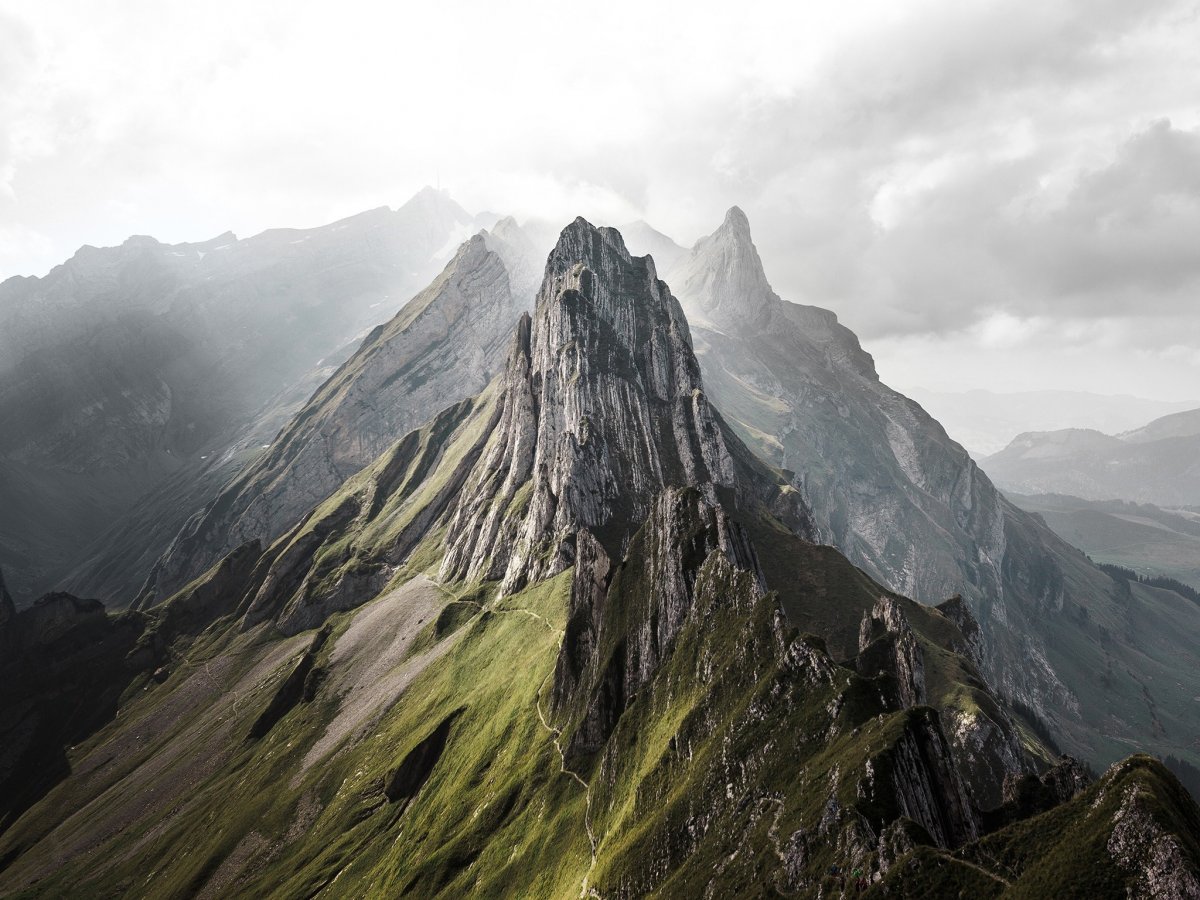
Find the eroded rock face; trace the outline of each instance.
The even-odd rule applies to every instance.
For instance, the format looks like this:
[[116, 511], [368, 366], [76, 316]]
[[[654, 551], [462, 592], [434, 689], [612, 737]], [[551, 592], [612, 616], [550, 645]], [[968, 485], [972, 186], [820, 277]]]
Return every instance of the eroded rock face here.
[[870, 677], [883, 673], [890, 675], [895, 683], [896, 701], [902, 709], [927, 703], [923, 658], [917, 639], [897, 600], [886, 595], [880, 597], [872, 611], [864, 616], [860, 626], [858, 668], [860, 673]]
[[1061, 804], [1069, 802], [1089, 787], [1092, 783], [1092, 778], [1080, 763], [1072, 757], [1063, 756], [1058, 762], [1040, 775], [1012, 772], [1005, 776], [1002, 791], [1003, 806], [990, 813], [988, 818], [993, 820], [993, 827], [1047, 811]]
[[[450, 526], [450, 546], [440, 574], [447, 579], [501, 579], [504, 593], [562, 570], [574, 560], [573, 534], [586, 527], [611, 556], [619, 557], [661, 488], [674, 484], [734, 486], [733, 465], [716, 419], [705, 398], [684, 315], [648, 258], [631, 258], [618, 232], [577, 220], [564, 230], [548, 261], [534, 319], [522, 325], [504, 377], [503, 421], [482, 463], [471, 476]], [[509, 508], [526, 482], [532, 482], [519, 523], [513, 527]]]
[[936, 606], [939, 611], [954, 623], [963, 637], [963, 642], [955, 648], [974, 663], [977, 668], [983, 671], [985, 666], [985, 651], [981, 629], [967, 602], [958, 594]]
[[715, 233], [697, 242], [690, 255], [674, 266], [668, 276], [693, 324], [698, 354], [714, 404], [728, 412], [740, 435], [773, 462], [796, 472], [796, 484], [811, 505], [821, 537], [896, 591], [919, 600], [963, 594], [975, 605], [1002, 597], [1000, 569], [1005, 552], [1004, 518], [1000, 496], [967, 455], [919, 406], [883, 384], [855, 335], [828, 310], [783, 301], [770, 289], [744, 214], [734, 207]]
[[1079, 761], [1069, 756], [1063, 756], [1058, 763], [1039, 776], [1039, 780], [1051, 794], [1056, 803], [1067, 802], [1088, 788], [1093, 781], [1092, 777]]
[[556, 664], [552, 703], [558, 712], [587, 695], [586, 712], [571, 741], [570, 752], [588, 753], [601, 749], [630, 699], [653, 678], [691, 612], [701, 583], [712, 589], [727, 586], [729, 603], [750, 604], [765, 596], [766, 585], [754, 551], [744, 530], [731, 520], [723, 507], [698, 489], [678, 488], [664, 490], [656, 499], [643, 528], [638, 533], [614, 584], [614, 569], [599, 543], [584, 530], [576, 541], [580, 551], [573, 582], [567, 631]]
[[1144, 900], [1195, 900], [1200, 897], [1200, 877], [1180, 843], [1179, 837], [1163, 828], [1152, 813], [1153, 798], [1133, 783], [1125, 788], [1106, 847], [1114, 862], [1135, 879], [1128, 891], [1128, 897]]
[[[693, 324], [693, 337], [710, 397], [740, 438], [764, 458], [795, 473], [793, 484], [811, 508], [819, 542], [831, 544], [888, 588], [926, 604], [957, 594], [979, 622], [963, 633], [978, 671], [999, 694], [1019, 700], [1052, 728], [1062, 746], [1086, 754], [1115, 721], [1129, 723], [1142, 713], [1135, 693], [1124, 699], [1099, 688], [1089, 675], [1113, 664], [1150, 676], [1141, 640], [1163, 642], [1173, 660], [1186, 659], [1200, 636], [1200, 626], [1164, 624], [1173, 617], [1148, 590], [1137, 598], [1147, 607], [1140, 619], [1155, 636], [1096, 624], [1102, 619], [1119, 622], [1127, 616], [1105, 575], [1038, 520], [1011, 505], [965, 452], [921, 406], [885, 385], [855, 335], [828, 310], [783, 301], [770, 290], [743, 214], [734, 208], [717, 232], [703, 239], [666, 275]], [[1173, 695], [1170, 705], [1158, 698], [1158, 709], [1189, 709], [1197, 687], [1186, 664], [1153, 678], [1161, 691]], [[1158, 733], [1153, 738], [1158, 752], [1170, 752], [1171, 742]], [[1188, 729], [1188, 723], [1163, 721], [1166, 734]], [[1122, 738], [1142, 740], [1130, 725]]]
[[954, 765], [950, 747], [939, 725], [936, 712], [930, 709], [915, 710], [908, 722], [905, 732], [891, 752], [892, 773], [890, 780], [897, 804], [905, 816], [920, 824], [940, 847], [955, 847], [979, 836], [979, 823], [970, 803], [967, 790]]

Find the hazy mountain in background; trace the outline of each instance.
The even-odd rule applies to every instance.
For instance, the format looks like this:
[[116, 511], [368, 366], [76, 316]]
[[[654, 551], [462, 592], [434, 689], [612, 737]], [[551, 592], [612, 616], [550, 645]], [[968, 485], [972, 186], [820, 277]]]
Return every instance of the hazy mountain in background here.
[[808, 501], [819, 536], [886, 586], [930, 604], [961, 593], [981, 623], [985, 668], [992, 685], [1048, 721], [1065, 746], [1100, 763], [1117, 758], [1133, 745], [1196, 757], [1191, 722], [1200, 690], [1200, 619], [1193, 604], [1179, 595], [1134, 584], [1131, 595], [1040, 521], [1007, 502], [968, 455], [921, 406], [883, 385], [856, 337], [827, 310], [785, 302], [769, 287], [744, 214], [734, 207], [714, 234], [700, 240], [667, 276], [688, 314], [708, 394], [737, 434], [768, 461], [795, 472], [793, 483]]
[[1117, 500], [1094, 501], [1058, 494], [1023, 495], [1009, 492], [1005, 495], [1022, 509], [1039, 514], [1056, 533], [1097, 561], [1126, 567], [1143, 576], [1168, 576], [1200, 590], [1200, 508], [1165, 509], [1149, 504], [1140, 504]]
[[[83, 552], [113, 526], [154, 537], [193, 511], [185, 505], [204, 496], [194, 478], [214, 487], [230, 475], [293, 412], [370, 327], [393, 314], [437, 272], [461, 242], [482, 224], [442, 193], [426, 188], [397, 210], [381, 208], [312, 230], [275, 229], [241, 241], [230, 233], [203, 243], [166, 245], [147, 237], [133, 237], [117, 248], [86, 247], [42, 278], [11, 277], [0, 286], [0, 537], [0, 562], [20, 603], [60, 582], [86, 556], [102, 569], [75, 575], [76, 586], [110, 596], [139, 578], [130, 560], [146, 558], [123, 547], [120, 560], [106, 560], [103, 547]], [[158, 487], [164, 491], [137, 522], [118, 524], [123, 515]]]
[[1200, 505], [1200, 409], [1165, 416], [1137, 429], [1113, 436], [1092, 430], [1072, 429], [1021, 434], [1004, 449], [980, 462], [1002, 488], [1025, 494], [1053, 493], [1071, 495], [1091, 500], [1119, 499], [1168, 507]]
[[677, 261], [687, 253], [686, 249], [678, 244], [671, 238], [651, 226], [642, 219], [621, 226], [619, 230], [631, 253], [638, 255], [651, 255], [655, 261], [657, 269], [660, 273], [667, 273]]
[[[831, 895], [876, 885], [890, 896], [991, 895], [1003, 884], [1036, 896], [1192, 896], [1198, 889], [1200, 811], [1161, 762], [1137, 755], [1111, 768], [1097, 782], [1016, 719], [981, 680], [979, 628], [961, 600], [926, 608], [876, 585], [835, 550], [810, 543], [811, 515], [786, 474], [755, 457], [711, 406], [681, 308], [649, 258], [631, 257], [618, 233], [577, 220], [565, 229], [549, 258], [534, 312], [516, 321], [499, 374], [480, 394], [448, 407], [395, 442], [268, 546], [244, 545], [164, 604], [114, 617], [67, 597], [56, 618], [0, 602], [3, 686], [21, 685], [44, 727], [15, 753], [23, 792], [0, 791], [0, 891], [107, 896], [147, 882], [158, 895], [241, 896], [348, 896], [694, 896]], [[118, 698], [106, 725], [92, 733], [60, 718], [74, 698]], [[66, 637], [57, 694], [42, 697], [38, 649]], [[127, 663], [78, 685], [67, 677], [86, 670], [90, 658]], [[0, 690], [0, 729], [12, 722], [10, 696]]]
[[946, 430], [951, 437], [961, 444], [978, 460], [1003, 449], [1019, 434], [1035, 431], [1046, 431], [1069, 428], [1091, 429], [1112, 434], [1131, 429], [1153, 418], [1188, 409], [1197, 403], [1160, 401], [1128, 396], [1116, 396], [1066, 391], [1032, 391], [1005, 393], [978, 390], [956, 393], [916, 388], [909, 392]]
[[483, 232], [464, 243], [439, 276], [390, 320], [372, 331], [353, 355], [319, 388], [265, 451], [186, 524], [150, 575], [139, 605], [153, 604], [174, 593], [235, 547], [252, 540], [269, 545], [306, 512], [390, 446], [397, 437], [415, 429], [441, 410], [481, 391], [500, 369], [516, 317], [531, 308], [536, 285], [529, 277], [534, 259], [531, 246], [513, 220], [501, 220], [493, 234]]

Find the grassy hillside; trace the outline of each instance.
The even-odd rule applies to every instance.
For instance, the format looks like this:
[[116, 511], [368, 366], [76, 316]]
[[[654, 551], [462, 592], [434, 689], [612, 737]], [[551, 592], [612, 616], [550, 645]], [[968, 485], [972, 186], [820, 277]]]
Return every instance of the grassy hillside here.
[[1200, 512], [1186, 509], [1168, 510], [1148, 504], [1138, 504], [1121, 501], [1091, 501], [1065, 495], [1033, 495], [1009, 494], [1010, 499], [1022, 509], [1039, 514], [1053, 530], [1069, 543], [1081, 549], [1098, 562], [1114, 564], [1129, 568], [1141, 575], [1166, 575], [1200, 590]]

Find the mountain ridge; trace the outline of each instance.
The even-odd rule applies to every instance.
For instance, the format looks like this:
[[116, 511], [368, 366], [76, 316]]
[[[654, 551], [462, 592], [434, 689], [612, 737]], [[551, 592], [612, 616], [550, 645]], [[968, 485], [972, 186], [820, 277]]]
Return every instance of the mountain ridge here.
[[[1069, 749], [1104, 765], [1122, 754], [1123, 741], [1105, 721], [1117, 702], [1138, 726], [1140, 745], [1165, 753], [1183, 745], [1193, 680], [1184, 660], [1194, 658], [1187, 635], [1196, 635], [1197, 625], [1183, 601], [1144, 591], [1136, 599], [1147, 628], [1136, 627], [1115, 583], [1043, 524], [1006, 501], [983, 471], [920, 406], [884, 385], [852, 332], [839, 325], [833, 312], [787, 303], [770, 291], [743, 217], [732, 211], [714, 234], [701, 240], [671, 276], [686, 311], [696, 311], [695, 344], [708, 390], [736, 432], [764, 458], [796, 472], [793, 482], [812, 510], [820, 539], [836, 546], [883, 584], [928, 603], [961, 592], [980, 622], [988, 679], [1002, 695], [1035, 711]], [[1138, 682], [1154, 669], [1157, 692], [1170, 692], [1176, 725], [1153, 724], [1165, 705], [1149, 710]], [[1089, 673], [1106, 667], [1116, 654], [1140, 675], [1125, 684], [1100, 687]], [[1146, 645], [1152, 632], [1175, 649], [1165, 656]], [[758, 286], [744, 315], [739, 285]], [[754, 272], [721, 271], [735, 265], [752, 267]]]
[[[1200, 858], [1190, 831], [1200, 812], [1160, 763], [1139, 756], [1115, 766], [1092, 788], [1080, 766], [1057, 755], [984, 678], [989, 638], [961, 596], [925, 607], [877, 583], [834, 548], [812, 543], [821, 495], [799, 476], [758, 458], [709, 399], [710, 386], [680, 304], [649, 258], [631, 256], [618, 232], [575, 220], [550, 254], [535, 306], [509, 326], [503, 366], [479, 393], [447, 404], [341, 481], [274, 540], [243, 542], [178, 591], [117, 617], [67, 598], [63, 605], [125, 628], [132, 644], [112, 678], [93, 678], [89, 687], [120, 693], [111, 717], [60, 750], [67, 766], [49, 772], [19, 816], [0, 823], [0, 889], [43, 895], [72, 891], [220, 896], [367, 894], [575, 896], [827, 894], [868, 889], [916, 897], [949, 880], [980, 893], [1077, 885], [1082, 870], [1098, 897], [1192, 891]], [[832, 313], [800, 310], [799, 321], [827, 329], [817, 359], [862, 365], [837, 339]], [[1044, 603], [1062, 602], [1053, 569], [1020, 568]], [[495, 272], [499, 259], [483, 237], [461, 251]], [[1043, 554], [1050, 539], [1017, 528]], [[320, 404], [292, 420], [296, 428], [316, 419]], [[764, 308], [776, 330], [789, 310]]]
[[1022, 494], [1053, 493], [1073, 495], [1092, 501], [1123, 500], [1165, 506], [1183, 506], [1200, 504], [1200, 410], [1188, 410], [1164, 416], [1140, 427], [1115, 435], [1084, 429], [1067, 429], [1019, 434], [1007, 447], [981, 461], [1003, 487]]

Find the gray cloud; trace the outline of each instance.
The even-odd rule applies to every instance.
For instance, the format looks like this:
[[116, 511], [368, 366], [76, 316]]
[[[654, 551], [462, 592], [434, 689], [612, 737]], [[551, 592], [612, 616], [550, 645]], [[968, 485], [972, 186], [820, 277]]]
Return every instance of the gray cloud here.
[[747, 209], [771, 279], [783, 296], [832, 307], [872, 345], [968, 348], [1004, 333], [1033, 353], [1041, 340], [1113, 355], [1123, 348], [1183, 361], [1200, 340], [1187, 326], [1200, 272], [1195, 235], [1200, 221], [1200, 73], [1192, 62], [1200, 33], [1194, 1], [1078, 0], [846, 4], [732, 8], [723, 3], [639, 4], [618, 0], [588, 10], [587, 28], [563, 33], [560, 6], [547, 0], [384, 11], [361, 0], [332, 4], [298, 0], [283, 18], [268, 7], [217, 0], [203, 17], [188, 3], [133, 1], [117, 10], [30, 8], [21, 21], [0, 18], [0, 179], [7, 167], [12, 196], [0, 200], [0, 275], [43, 270], [84, 243], [114, 243], [137, 231], [169, 240], [202, 239], [231, 227], [243, 235], [271, 225], [312, 225], [383, 203], [396, 205], [424, 183], [439, 180], [469, 208], [555, 219], [581, 214], [614, 224], [641, 217], [686, 243], [711, 230], [733, 203]]

